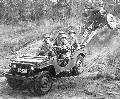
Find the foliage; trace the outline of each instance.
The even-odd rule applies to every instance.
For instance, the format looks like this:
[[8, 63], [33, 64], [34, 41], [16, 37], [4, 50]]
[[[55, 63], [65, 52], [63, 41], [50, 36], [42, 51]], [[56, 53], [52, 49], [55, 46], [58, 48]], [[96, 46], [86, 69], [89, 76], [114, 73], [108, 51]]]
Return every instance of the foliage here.
[[[20, 21], [34, 21], [39, 23], [40, 20], [44, 18], [45, 20], [45, 18], [49, 19], [53, 19], [53, 21], [57, 21], [65, 19], [65, 20], [71, 17], [80, 18], [81, 18], [84, 7], [84, 6], [89, 4], [87, 0], [57, 0], [59, 1], [55, 3], [51, 1], [53, 0], [1, 0], [0, 3], [0, 21], [4, 23], [10, 24], [14, 24], [19, 22]], [[111, 9], [111, 5], [105, 3], [106, 9]], [[64, 8], [61, 4], [65, 5], [65, 7]], [[117, 6], [117, 10], [119, 7], [120, 6]]]

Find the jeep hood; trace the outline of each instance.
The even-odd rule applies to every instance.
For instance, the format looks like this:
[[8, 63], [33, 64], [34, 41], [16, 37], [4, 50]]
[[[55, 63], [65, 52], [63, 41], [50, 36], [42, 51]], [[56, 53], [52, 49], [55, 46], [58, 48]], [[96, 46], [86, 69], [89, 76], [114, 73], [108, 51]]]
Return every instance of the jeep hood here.
[[39, 56], [35, 57], [27, 56], [21, 56], [23, 57], [18, 57], [10, 60], [13, 61], [20, 62], [33, 63], [40, 63], [47, 60], [49, 58], [46, 56]]

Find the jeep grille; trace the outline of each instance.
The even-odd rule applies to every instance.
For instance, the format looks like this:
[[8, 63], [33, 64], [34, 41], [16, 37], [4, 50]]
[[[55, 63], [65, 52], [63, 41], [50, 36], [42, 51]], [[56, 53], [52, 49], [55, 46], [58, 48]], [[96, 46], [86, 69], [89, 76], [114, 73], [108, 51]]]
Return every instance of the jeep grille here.
[[11, 63], [11, 67], [13, 65], [16, 65], [16, 68], [12, 68], [12, 73], [15, 75], [28, 76], [29, 76], [29, 74], [31, 71], [31, 69], [30, 69], [32, 65], [28, 64], [14, 63], [12, 64]]

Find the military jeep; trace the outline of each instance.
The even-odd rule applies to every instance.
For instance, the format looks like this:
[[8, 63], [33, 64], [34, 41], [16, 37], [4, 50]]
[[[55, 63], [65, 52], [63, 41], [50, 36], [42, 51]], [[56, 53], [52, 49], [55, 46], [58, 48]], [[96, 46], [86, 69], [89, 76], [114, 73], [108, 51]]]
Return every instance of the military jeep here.
[[[8, 84], [11, 88], [20, 90], [21, 89], [28, 89], [32, 94], [37, 95], [44, 95], [48, 93], [52, 87], [53, 81], [58, 78], [65, 77], [65, 76], [67, 77], [74, 76], [78, 75], [83, 72], [83, 68], [80, 67], [83, 67], [83, 59], [85, 56], [85, 52], [83, 48], [82, 48], [79, 50], [75, 51], [71, 53], [71, 58], [65, 66], [61, 66], [59, 65], [60, 59], [58, 62], [58, 58], [57, 55], [45, 56], [38, 56], [34, 57], [28, 56], [24, 56], [12, 59], [11, 60], [10, 68], [9, 72], [6, 73], [5, 76], [7, 79]], [[54, 51], [58, 51], [59, 49], [60, 48], [54, 47], [53, 46]]]

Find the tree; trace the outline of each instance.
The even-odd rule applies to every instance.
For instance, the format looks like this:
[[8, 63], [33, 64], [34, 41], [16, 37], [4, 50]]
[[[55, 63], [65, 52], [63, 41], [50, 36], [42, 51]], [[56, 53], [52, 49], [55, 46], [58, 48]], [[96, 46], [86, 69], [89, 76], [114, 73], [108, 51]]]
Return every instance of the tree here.
[[66, 0], [58, 0], [58, 2], [56, 4], [52, 6], [53, 14], [53, 20], [57, 20], [55, 19], [60, 20], [65, 20], [69, 18], [70, 18], [70, 14], [71, 8], [69, 4], [69, 2], [68, 4]]

